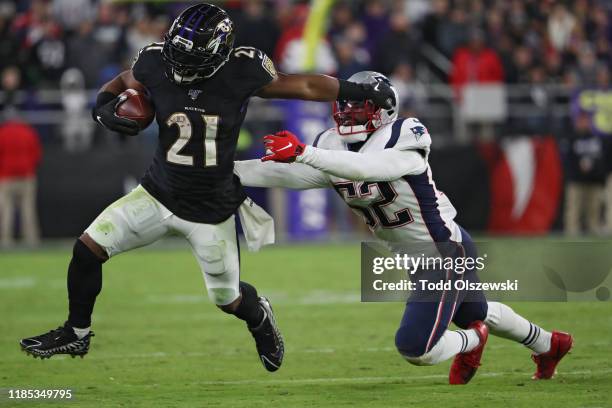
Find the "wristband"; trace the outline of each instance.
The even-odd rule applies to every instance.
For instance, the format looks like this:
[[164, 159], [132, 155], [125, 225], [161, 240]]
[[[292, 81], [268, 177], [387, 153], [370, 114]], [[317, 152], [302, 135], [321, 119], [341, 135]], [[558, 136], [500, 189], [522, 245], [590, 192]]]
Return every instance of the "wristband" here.
[[106, 91], [101, 91], [103, 92], [98, 93], [94, 107], [92, 110], [92, 116], [93, 120], [97, 122], [96, 112], [97, 108], [98, 108], [108, 103], [117, 97], [116, 95], [110, 92]]
[[360, 84], [344, 80], [338, 80], [339, 83], [338, 100], [348, 100], [357, 101], [369, 99], [370, 94], [366, 89], [367, 84]]

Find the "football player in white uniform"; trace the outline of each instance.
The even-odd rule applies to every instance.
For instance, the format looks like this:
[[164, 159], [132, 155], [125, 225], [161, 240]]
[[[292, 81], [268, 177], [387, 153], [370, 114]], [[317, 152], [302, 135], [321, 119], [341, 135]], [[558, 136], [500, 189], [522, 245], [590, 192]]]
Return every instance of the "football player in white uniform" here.
[[[370, 101], [341, 100], [335, 103], [333, 116], [337, 126], [318, 135], [312, 145], [305, 145], [288, 130], [264, 137], [266, 156], [260, 160], [236, 161], [234, 170], [245, 186], [282, 187], [298, 189], [333, 187], [353, 210], [362, 216], [374, 235], [394, 248], [400, 243], [447, 243], [457, 249], [456, 255], [476, 258], [477, 252], [469, 234], [454, 221], [456, 211], [447, 196], [437, 190], [428, 161], [431, 139], [426, 127], [416, 118], [398, 118], [397, 106], [387, 109], [378, 108]], [[489, 332], [521, 343], [533, 351], [533, 359], [537, 366], [533, 379], [551, 379], [559, 361], [571, 348], [573, 339], [569, 334], [555, 331], [548, 332], [519, 315], [509, 307], [497, 302], [487, 302], [482, 291], [471, 292], [451, 290], [432, 294], [413, 292], [409, 298], [395, 340], [397, 349], [406, 360], [415, 365], [431, 365], [454, 357], [449, 376], [450, 384], [464, 384], [470, 381], [478, 367]], [[365, 70], [348, 78], [352, 82], [375, 85], [379, 83], [392, 84], [383, 74]], [[441, 275], [444, 280], [462, 279], [478, 281], [475, 269], [462, 274], [446, 272]], [[456, 323], [460, 330], [448, 330], [450, 322]]]

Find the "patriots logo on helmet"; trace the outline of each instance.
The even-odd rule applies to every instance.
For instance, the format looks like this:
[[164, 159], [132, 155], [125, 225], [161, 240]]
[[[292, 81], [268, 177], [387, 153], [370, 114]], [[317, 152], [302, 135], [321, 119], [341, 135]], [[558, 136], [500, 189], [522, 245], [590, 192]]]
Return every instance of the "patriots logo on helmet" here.
[[392, 85], [389, 79], [386, 77], [382, 75], [377, 75], [379, 76], [375, 76], [374, 79], [379, 82], [382, 82], [390, 86]]

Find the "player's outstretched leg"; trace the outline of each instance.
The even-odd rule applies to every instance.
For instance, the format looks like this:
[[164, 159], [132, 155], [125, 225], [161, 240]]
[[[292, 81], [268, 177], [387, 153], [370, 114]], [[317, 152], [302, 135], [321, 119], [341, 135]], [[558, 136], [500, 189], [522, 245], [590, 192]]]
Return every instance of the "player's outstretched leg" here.
[[480, 321], [463, 330], [446, 330], [453, 315], [454, 302], [413, 302], [409, 301], [395, 339], [397, 349], [408, 362], [415, 365], [433, 365], [449, 359], [455, 357], [449, 380], [451, 384], [465, 384], [471, 380], [480, 365], [480, 359], [488, 337], [487, 327]]
[[273, 372], [279, 369], [282, 363], [284, 352], [284, 344], [282, 336], [278, 328], [272, 308], [268, 299], [257, 294], [257, 290], [250, 284], [241, 281], [239, 285], [241, 295], [237, 302], [227, 306], [219, 306], [225, 312], [233, 314], [247, 323], [247, 326], [255, 341], [258, 354], [260, 359], [266, 370]]
[[536, 364], [536, 371], [532, 379], [551, 379], [555, 373], [558, 363], [569, 351], [573, 344], [573, 339], [570, 334], [558, 331], [548, 332], [518, 314], [509, 306], [496, 302], [488, 302], [488, 309], [485, 321], [492, 334], [521, 343], [533, 351], [532, 359]]
[[265, 298], [259, 296], [256, 289], [250, 284], [240, 281], [240, 255], [236, 232], [235, 217], [232, 216], [220, 224], [206, 224], [189, 222], [179, 219], [173, 226], [185, 236], [191, 244], [193, 252], [201, 268], [210, 300], [226, 313], [234, 315], [245, 322], [255, 341], [259, 359], [263, 364], [266, 370], [273, 372], [280, 368], [284, 354], [284, 346], [282, 337], [278, 328], [270, 302]]
[[[396, 337], [396, 343], [400, 352], [407, 361], [415, 365], [434, 365], [451, 358], [455, 357], [450, 370], [449, 379], [449, 384], [467, 384], [474, 376], [479, 367], [482, 354], [488, 338], [488, 331], [486, 325], [482, 322], [475, 322], [466, 330], [456, 330], [458, 331], [446, 330], [444, 333], [430, 350], [422, 354], [417, 349], [409, 350], [410, 346], [407, 345], [405, 340], [403, 345], [400, 343], [402, 334], [400, 334], [401, 328]], [[413, 343], [420, 336], [416, 335], [413, 340], [408, 340], [408, 343]]]
[[[40, 335], [22, 339], [20, 343], [22, 350], [35, 357], [48, 358], [56, 354], [66, 354], [83, 357], [88, 352], [91, 338], [94, 334], [90, 331], [91, 317], [97, 295], [100, 293], [102, 285], [102, 265], [104, 261], [101, 257], [103, 252], [96, 254], [82, 241], [83, 237], [76, 241], [73, 250], [73, 256], [68, 269], [69, 317], [63, 326]], [[90, 238], [86, 236], [85, 241], [92, 243]]]

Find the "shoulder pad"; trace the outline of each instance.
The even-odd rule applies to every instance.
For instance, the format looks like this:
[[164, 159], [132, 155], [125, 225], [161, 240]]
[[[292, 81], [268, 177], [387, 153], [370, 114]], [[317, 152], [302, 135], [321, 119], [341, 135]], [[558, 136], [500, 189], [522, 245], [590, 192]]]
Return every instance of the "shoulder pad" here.
[[140, 52], [147, 51], [160, 51], [163, 49], [164, 43], [165, 42], [154, 42], [144, 47], [140, 50]]
[[392, 148], [400, 150], [411, 150], [424, 149], [428, 151], [431, 145], [431, 138], [426, 126], [416, 118], [406, 118], [402, 119], [398, 119], [391, 124], [391, 134], [385, 148]]
[[148, 45], [140, 49], [138, 53], [134, 58], [132, 62], [131, 68], [133, 69], [135, 64], [136, 64], [140, 57], [145, 53], [152, 52], [156, 52], [161, 53], [161, 52], [163, 48], [163, 42], [156, 42]]

